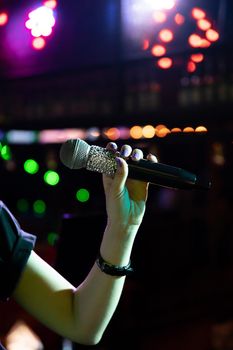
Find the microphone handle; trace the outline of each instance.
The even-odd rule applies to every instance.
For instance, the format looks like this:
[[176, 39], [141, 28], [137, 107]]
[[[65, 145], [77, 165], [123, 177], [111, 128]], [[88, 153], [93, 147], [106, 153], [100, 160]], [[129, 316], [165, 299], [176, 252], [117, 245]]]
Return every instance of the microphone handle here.
[[127, 161], [129, 168], [129, 178], [145, 181], [159, 186], [166, 187], [174, 189], [207, 189], [210, 187], [210, 183], [200, 179], [194, 174], [181, 168], [175, 167], [161, 163], [152, 163], [142, 159], [137, 162], [135, 162], [129, 159]]

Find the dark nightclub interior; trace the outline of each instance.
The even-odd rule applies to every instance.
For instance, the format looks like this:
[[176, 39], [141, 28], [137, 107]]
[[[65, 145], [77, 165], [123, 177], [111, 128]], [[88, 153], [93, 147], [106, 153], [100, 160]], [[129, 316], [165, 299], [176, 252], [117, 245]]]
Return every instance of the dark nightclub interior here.
[[[111, 140], [120, 146], [126, 143], [142, 149], [145, 156], [150, 152], [157, 155], [159, 162], [186, 169], [210, 181], [212, 186], [206, 190], [189, 190], [150, 185], [146, 214], [135, 243], [131, 258], [135, 273], [127, 279], [119, 305], [100, 343], [92, 348], [110, 350], [125, 348], [143, 350], [233, 350], [233, 159], [232, 155], [233, 137], [233, 36], [233, 4], [231, 0], [140, 0], [74, 0], [66, 1], [0, 0], [0, 139], [1, 199], [11, 208], [24, 230], [37, 236], [36, 252], [57, 269], [74, 284], [81, 282], [94, 262], [105, 225], [105, 201], [101, 181], [101, 174], [84, 169], [70, 170], [59, 159], [60, 146], [68, 139], [80, 138], [92, 145], [104, 147]], [[0, 339], [8, 350], [72, 350], [89, 348], [60, 337], [42, 325], [10, 299], [7, 303], [0, 303]], [[21, 337], [28, 338], [27, 347], [20, 345]], [[47, 12], [40, 14], [35, 10], [43, 7]]]

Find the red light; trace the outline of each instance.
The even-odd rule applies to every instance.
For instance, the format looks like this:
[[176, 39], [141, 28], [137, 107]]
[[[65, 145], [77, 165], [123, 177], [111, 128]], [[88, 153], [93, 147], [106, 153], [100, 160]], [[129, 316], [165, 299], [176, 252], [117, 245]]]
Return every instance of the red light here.
[[194, 72], [196, 69], [196, 64], [194, 63], [195, 62], [189, 61], [187, 65], [187, 71], [190, 73]]
[[164, 58], [160, 58], [157, 63], [158, 66], [162, 69], [168, 69], [172, 67], [173, 62], [171, 58], [167, 57], [162, 57]]
[[206, 33], [206, 37], [209, 41], [213, 42], [218, 40], [219, 38], [219, 33], [216, 31], [212, 29], [209, 29], [209, 31], [208, 29]]
[[204, 55], [201, 53], [195, 53], [197, 54], [192, 54], [190, 57], [193, 62], [198, 63], [202, 62], [204, 59]]
[[203, 9], [197, 8], [193, 8], [191, 12], [192, 17], [197, 20], [202, 19], [206, 16], [206, 15], [205, 11], [201, 10]]
[[185, 17], [182, 15], [178, 13], [177, 13], [174, 18], [175, 23], [178, 25], [182, 25], [185, 21]]
[[8, 16], [6, 12], [2, 12], [1, 14], [0, 12], [0, 26], [4, 26], [8, 21]]
[[202, 42], [202, 40], [200, 36], [196, 34], [191, 34], [188, 39], [188, 41], [190, 45], [190, 46], [195, 47], [200, 47]]
[[204, 31], [209, 30], [207, 29], [211, 28], [211, 24], [210, 21], [209, 21], [205, 19], [201, 19], [197, 21], [197, 24], [198, 28]]
[[142, 48], [144, 51], [148, 49], [150, 44], [149, 40], [148, 39], [144, 39], [143, 41]]
[[37, 50], [40, 50], [44, 48], [46, 44], [44, 39], [41, 37], [37, 37], [39, 38], [35, 38], [32, 42], [32, 46]]
[[151, 51], [152, 55], [157, 56], [155, 57], [163, 56], [166, 52], [166, 48], [164, 46], [160, 45], [154, 45]]
[[174, 36], [172, 31], [168, 29], [162, 29], [159, 33], [159, 37], [162, 41], [167, 42], [168, 42], [172, 41]]

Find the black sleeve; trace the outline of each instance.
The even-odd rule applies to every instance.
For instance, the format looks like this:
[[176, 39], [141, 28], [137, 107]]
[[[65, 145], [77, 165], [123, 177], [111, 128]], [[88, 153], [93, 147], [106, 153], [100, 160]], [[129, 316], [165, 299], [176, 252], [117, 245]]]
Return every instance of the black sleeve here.
[[17, 220], [6, 206], [1, 200], [0, 203], [0, 300], [6, 300], [10, 297], [16, 286], [22, 272], [26, 264], [32, 249], [33, 249], [35, 244], [36, 238], [34, 235], [24, 232], [21, 228]]

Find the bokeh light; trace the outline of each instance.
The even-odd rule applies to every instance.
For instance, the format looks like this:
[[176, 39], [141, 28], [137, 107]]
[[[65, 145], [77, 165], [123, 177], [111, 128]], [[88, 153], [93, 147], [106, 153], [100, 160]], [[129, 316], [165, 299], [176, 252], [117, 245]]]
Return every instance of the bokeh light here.
[[46, 204], [43, 200], [39, 199], [35, 201], [34, 201], [33, 205], [33, 209], [34, 213], [38, 215], [42, 215], [45, 214], [46, 210]]
[[58, 184], [60, 180], [60, 176], [59, 175], [56, 171], [50, 170], [48, 170], [44, 175], [44, 179], [45, 183], [51, 186], [54, 186]]
[[8, 14], [5, 12], [0, 12], [0, 26], [3, 26], [7, 24], [8, 20]]
[[39, 164], [33, 159], [29, 159], [24, 162], [24, 169], [27, 173], [32, 174], [36, 174], [38, 172], [39, 168]]
[[160, 58], [157, 62], [158, 67], [162, 69], [168, 69], [172, 67], [173, 62], [171, 58], [167, 57], [162, 57], [164, 58]]
[[55, 24], [55, 19], [54, 14], [52, 9], [46, 6], [42, 6], [30, 12], [28, 16], [29, 18], [26, 22], [25, 24], [26, 28], [30, 30], [32, 35], [32, 36], [37, 37], [43, 36], [47, 37], [48, 36], [52, 33], [52, 29]]
[[90, 192], [86, 189], [83, 188], [79, 189], [76, 193], [76, 198], [78, 201], [83, 203], [88, 201], [90, 197]]

